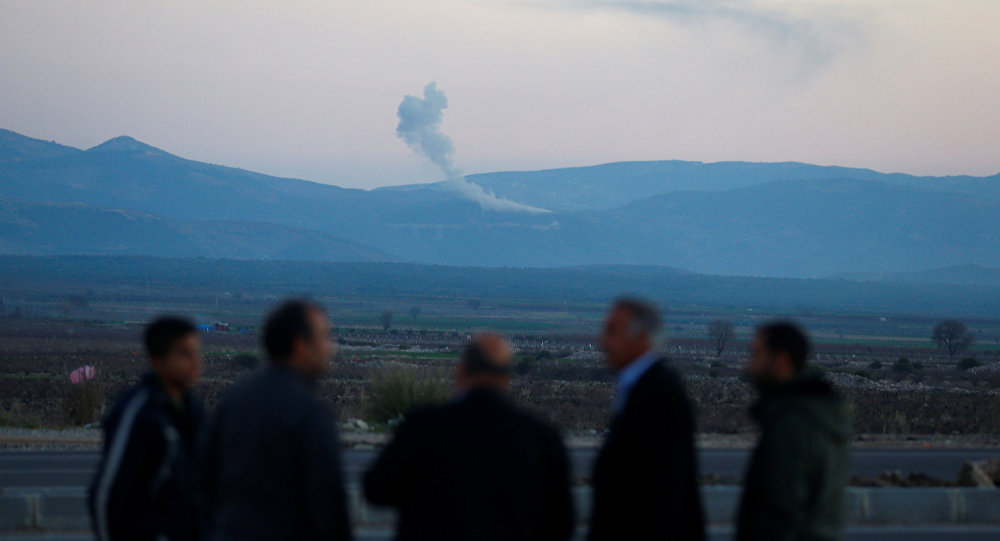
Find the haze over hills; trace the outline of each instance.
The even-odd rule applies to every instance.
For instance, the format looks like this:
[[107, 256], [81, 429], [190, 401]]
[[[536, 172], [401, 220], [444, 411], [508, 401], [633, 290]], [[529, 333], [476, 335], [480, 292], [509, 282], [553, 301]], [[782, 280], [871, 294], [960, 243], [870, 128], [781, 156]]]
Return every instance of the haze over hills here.
[[[786, 180], [809, 180], [848, 179], [876, 181], [923, 190], [972, 195], [1000, 202], [1000, 175], [989, 177], [954, 176], [950, 177], [922, 177], [898, 173], [886, 174], [867, 169], [814, 165], [794, 162], [774, 163], [727, 162], [710, 163], [672, 160], [667, 161], [621, 162], [593, 166], [533, 171], [502, 172], [468, 175], [467, 179], [504, 198], [514, 198], [529, 204], [560, 211], [609, 210], [641, 198], [678, 191], [701, 191], [718, 192]], [[398, 186], [381, 189], [401, 191], [426, 188], [430, 186], [445, 188], [445, 183]]]
[[863, 273], [846, 274], [832, 277], [832, 279], [878, 282], [891, 282], [921, 284], [946, 284], [980, 286], [1000, 286], [1000, 268], [990, 268], [973, 265], [959, 265], [913, 272], [869, 274]]
[[0, 198], [4, 199], [0, 251], [11, 254], [213, 255], [242, 258], [360, 261], [396, 260], [464, 266], [656, 265], [722, 275], [817, 277], [854, 273], [887, 274], [958, 265], [1000, 266], [1000, 177], [919, 177], [866, 170], [792, 163], [631, 162], [558, 170], [470, 175], [467, 179], [509, 200], [554, 211], [549, 213], [488, 211], [440, 183], [364, 191], [277, 177], [187, 160], [125, 136], [84, 151], [0, 130]]
[[741, 308], [749, 313], [757, 309], [802, 314], [813, 311], [879, 316], [901, 315], [939, 317], [942, 313], [958, 317], [995, 318], [1000, 299], [1000, 289], [994, 286], [808, 279], [734, 277], [699, 275], [662, 267], [630, 266], [596, 266], [549, 268], [491, 268], [389, 263], [294, 261], [248, 261], [130, 256], [0, 256], [0, 282], [8, 291], [50, 289], [65, 291], [67, 284], [78, 290], [160, 286], [190, 290], [239, 291], [278, 297], [305, 291], [318, 296], [347, 296], [362, 295], [377, 298], [440, 297], [454, 299], [526, 300], [553, 305], [579, 301], [603, 303], [624, 292], [654, 299], [665, 306]]
[[364, 262], [379, 261], [398, 261], [395, 257], [321, 232], [298, 229], [283, 225], [259, 222], [213, 221], [178, 221], [135, 210], [106, 209], [79, 203], [21, 203], [0, 199], [0, 253], [32, 255], [130, 255], [248, 259], [321, 260]]

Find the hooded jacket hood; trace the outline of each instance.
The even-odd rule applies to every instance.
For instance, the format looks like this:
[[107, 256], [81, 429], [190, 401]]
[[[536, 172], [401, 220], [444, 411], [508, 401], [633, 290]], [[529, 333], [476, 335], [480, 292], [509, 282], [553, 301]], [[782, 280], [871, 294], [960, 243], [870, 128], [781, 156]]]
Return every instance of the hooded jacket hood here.
[[843, 442], [850, 440], [852, 433], [851, 413], [849, 407], [840, 394], [823, 376], [820, 371], [808, 370], [794, 380], [777, 386], [764, 393], [759, 401], [752, 409], [752, 413], [762, 425], [769, 424], [786, 415], [802, 415], [810, 421], [810, 425], [823, 432], [834, 441]]

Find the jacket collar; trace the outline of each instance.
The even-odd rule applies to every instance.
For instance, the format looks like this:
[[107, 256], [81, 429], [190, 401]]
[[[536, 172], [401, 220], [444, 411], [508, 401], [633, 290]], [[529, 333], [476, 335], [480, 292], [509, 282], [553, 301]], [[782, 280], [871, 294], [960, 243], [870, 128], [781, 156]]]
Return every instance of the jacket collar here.
[[612, 405], [612, 415], [615, 416], [623, 412], [627, 403], [629, 395], [636, 385], [642, 378], [660, 359], [659, 354], [654, 350], [649, 350], [620, 371], [617, 378], [617, 383], [616, 390]]
[[759, 400], [751, 408], [751, 415], [758, 420], [771, 409], [790, 398], [799, 396], [820, 397], [834, 397], [837, 393], [830, 383], [823, 378], [820, 372], [812, 370], [806, 370], [794, 379], [777, 385], [761, 393]]
[[507, 401], [501, 392], [491, 388], [483, 386], [477, 386], [460, 393], [455, 398], [455, 402], [485, 402], [494, 403]]
[[265, 370], [274, 375], [296, 381], [300, 382], [305, 385], [310, 389], [315, 388], [318, 384], [318, 380], [310, 377], [287, 365], [281, 362], [271, 362]]
[[[150, 401], [160, 408], [169, 410], [171, 411], [175, 409], [174, 405], [164, 389], [159, 377], [154, 372], [149, 372], [145, 374], [140, 382], [140, 386], [147, 390], [150, 394]], [[191, 390], [186, 390], [182, 397], [186, 411], [191, 411], [193, 407], [197, 407], [198, 405]]]

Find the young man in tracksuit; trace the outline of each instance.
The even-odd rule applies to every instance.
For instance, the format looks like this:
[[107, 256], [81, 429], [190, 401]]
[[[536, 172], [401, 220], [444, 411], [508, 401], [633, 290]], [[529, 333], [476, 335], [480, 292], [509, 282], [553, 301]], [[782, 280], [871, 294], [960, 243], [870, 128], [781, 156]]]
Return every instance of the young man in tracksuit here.
[[122, 394], [103, 421], [104, 448], [97, 472], [89, 491], [89, 504], [94, 532], [99, 541], [174, 541], [198, 539], [201, 517], [195, 487], [197, 476], [194, 469], [203, 423], [202, 403], [189, 391], [202, 374], [200, 342], [196, 327], [189, 321], [175, 317], [164, 317], [153, 322], [146, 328], [145, 341], [151, 369], [135, 387]]

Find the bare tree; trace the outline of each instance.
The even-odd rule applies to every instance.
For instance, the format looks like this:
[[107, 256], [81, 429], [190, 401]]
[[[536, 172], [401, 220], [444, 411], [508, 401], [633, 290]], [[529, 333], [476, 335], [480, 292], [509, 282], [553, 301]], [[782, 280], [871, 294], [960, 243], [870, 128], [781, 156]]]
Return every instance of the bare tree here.
[[932, 338], [938, 345], [938, 347], [946, 350], [949, 356], [949, 360], [953, 360], [955, 354], [963, 351], [969, 348], [974, 341], [974, 335], [968, 331], [966, 325], [956, 320], [949, 319], [941, 322], [934, 327], [933, 331]]
[[726, 347], [734, 332], [734, 325], [730, 320], [718, 319], [711, 322], [708, 326], [708, 335], [715, 343], [716, 357], [720, 357]]
[[420, 307], [418, 306], [414, 306], [410, 308], [409, 312], [413, 320], [415, 320], [420, 316], [422, 311]]
[[392, 320], [394, 313], [390, 310], [387, 309], [380, 315], [379, 320], [382, 325], [384, 330], [388, 330], [391, 328]]

